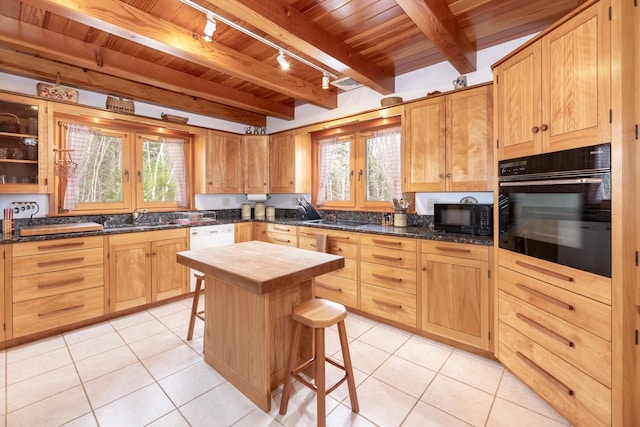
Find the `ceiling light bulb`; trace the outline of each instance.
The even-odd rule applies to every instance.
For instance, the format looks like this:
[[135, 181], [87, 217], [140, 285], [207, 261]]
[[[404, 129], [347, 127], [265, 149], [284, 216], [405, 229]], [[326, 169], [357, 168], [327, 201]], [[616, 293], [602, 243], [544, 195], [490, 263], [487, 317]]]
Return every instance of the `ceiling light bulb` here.
[[329, 89], [329, 76], [327, 72], [323, 72], [322, 83], [322, 89]]
[[289, 64], [285, 58], [283, 50], [281, 50], [277, 58], [277, 60], [279, 64], [283, 70], [288, 70], [289, 68]]
[[208, 14], [207, 17], [207, 22], [204, 29], [202, 38], [207, 42], [211, 42], [212, 41], [212, 37], [214, 33], [216, 30], [216, 22], [213, 16]]

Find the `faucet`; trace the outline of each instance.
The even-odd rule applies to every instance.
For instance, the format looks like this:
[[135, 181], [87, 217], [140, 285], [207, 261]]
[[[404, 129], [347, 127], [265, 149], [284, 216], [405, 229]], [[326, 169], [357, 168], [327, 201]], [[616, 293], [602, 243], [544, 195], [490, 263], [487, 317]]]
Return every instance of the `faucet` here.
[[134, 224], [138, 224], [139, 221], [142, 216], [147, 213], [147, 210], [145, 209], [142, 210], [142, 212], [139, 212], [137, 208], [132, 212], [132, 223]]

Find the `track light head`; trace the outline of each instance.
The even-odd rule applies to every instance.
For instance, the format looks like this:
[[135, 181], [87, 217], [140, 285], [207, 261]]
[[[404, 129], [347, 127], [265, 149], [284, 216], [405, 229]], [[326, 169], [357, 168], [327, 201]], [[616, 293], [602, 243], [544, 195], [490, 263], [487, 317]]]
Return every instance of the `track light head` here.
[[211, 14], [207, 14], [207, 21], [205, 25], [202, 37], [206, 42], [211, 42], [212, 40], [213, 34], [215, 33], [216, 29], [216, 22], [214, 16]]
[[277, 55], [277, 60], [282, 69], [286, 71], [287, 70], [288, 70], [290, 65], [289, 64], [284, 55], [284, 54], [283, 50], [280, 50], [280, 52], [278, 56]]
[[329, 76], [327, 72], [323, 72], [322, 83], [322, 89], [329, 89]]

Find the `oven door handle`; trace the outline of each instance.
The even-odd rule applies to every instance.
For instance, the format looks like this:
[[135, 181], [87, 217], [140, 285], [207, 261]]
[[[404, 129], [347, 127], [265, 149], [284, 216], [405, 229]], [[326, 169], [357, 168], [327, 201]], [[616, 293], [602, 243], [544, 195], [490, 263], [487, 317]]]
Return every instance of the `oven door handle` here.
[[569, 179], [563, 179], [541, 180], [516, 181], [510, 182], [500, 182], [500, 187], [509, 187], [532, 186], [555, 185], [578, 184], [601, 184], [604, 180], [601, 178], [573, 178]]

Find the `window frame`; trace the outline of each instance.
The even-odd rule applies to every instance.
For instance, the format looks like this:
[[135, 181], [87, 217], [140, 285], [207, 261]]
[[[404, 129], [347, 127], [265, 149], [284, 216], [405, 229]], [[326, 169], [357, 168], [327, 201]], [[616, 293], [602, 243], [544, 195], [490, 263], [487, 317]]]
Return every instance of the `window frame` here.
[[[401, 116], [386, 117], [350, 125], [337, 127], [312, 133], [312, 202], [318, 210], [377, 211], [382, 212], [393, 207], [392, 201], [366, 201], [366, 139], [371, 136], [373, 132], [394, 127], [399, 127], [402, 136]], [[319, 141], [327, 138], [351, 136], [351, 199], [343, 201], [328, 200], [321, 206], [316, 205], [319, 188], [319, 172], [318, 168], [319, 154]], [[404, 163], [402, 159], [403, 144], [401, 138], [400, 161], [401, 181], [404, 176]]]
[[[51, 213], [55, 216], [75, 216], [80, 215], [129, 213], [136, 209], [145, 209], [158, 212], [180, 209], [189, 210], [194, 206], [193, 177], [190, 172], [193, 167], [194, 135], [185, 131], [170, 129], [163, 127], [98, 117], [80, 117], [75, 115], [55, 112], [53, 122], [55, 127], [54, 150], [65, 149], [66, 133], [62, 124], [71, 123], [90, 127], [105, 133], [120, 134], [127, 135], [123, 141], [122, 164], [122, 202], [114, 203], [79, 203], [77, 208], [72, 210], [63, 210], [62, 205], [63, 196], [60, 177], [54, 176], [54, 181]], [[176, 201], [168, 202], [144, 202], [142, 195], [142, 180], [138, 178], [138, 171], [142, 172], [142, 155], [143, 149], [141, 135], [157, 137], [180, 138], [185, 139], [184, 150], [185, 186], [187, 206], [179, 206]], [[52, 162], [55, 161], [57, 152], [55, 150]]]

